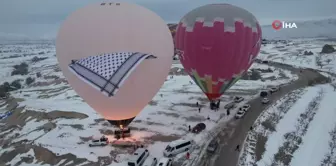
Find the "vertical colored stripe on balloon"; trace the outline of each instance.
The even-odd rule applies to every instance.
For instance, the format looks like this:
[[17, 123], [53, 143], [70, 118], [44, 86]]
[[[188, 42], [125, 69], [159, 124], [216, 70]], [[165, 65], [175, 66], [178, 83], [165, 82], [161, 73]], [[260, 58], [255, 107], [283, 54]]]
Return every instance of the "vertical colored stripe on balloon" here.
[[204, 89], [198, 79], [199, 78], [194, 77], [196, 76], [191, 75], [191, 76], [193, 80], [196, 84], [197, 85], [199, 86], [202, 91], [204, 91]]
[[206, 92], [206, 90], [203, 85], [201, 79], [197, 73], [198, 72], [192, 71], [192, 74], [191, 74], [193, 77], [196, 83], [201, 89], [203, 92]]
[[228, 86], [227, 89], [231, 88], [240, 78], [241, 77], [234, 77], [231, 82]]
[[233, 83], [235, 79], [236, 78], [232, 78], [225, 86], [223, 90], [223, 93], [232, 86], [230, 85], [233, 85]]
[[234, 85], [242, 76], [244, 73], [244, 71], [241, 71], [239, 74], [234, 77], [233, 78], [230, 82], [230, 83], [227, 88], [228, 89]]
[[204, 92], [209, 93], [209, 91], [206, 80], [205, 80], [203, 77], [201, 81], [203, 86], [205, 90]]
[[213, 93], [212, 86], [212, 77], [210, 76], [206, 76], [205, 78], [206, 86], [207, 84], [208, 93]]
[[225, 92], [226, 88], [226, 86], [229, 84], [224, 82], [221, 86], [220, 91], [221, 95], [222, 94]]

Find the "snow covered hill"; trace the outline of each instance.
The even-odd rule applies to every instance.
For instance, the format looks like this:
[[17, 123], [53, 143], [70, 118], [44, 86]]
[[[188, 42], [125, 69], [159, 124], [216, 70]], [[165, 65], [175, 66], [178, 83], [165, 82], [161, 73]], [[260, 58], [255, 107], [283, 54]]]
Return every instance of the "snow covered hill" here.
[[[291, 23], [295, 22], [298, 28], [296, 30], [295, 28], [289, 29], [274, 30], [271, 25], [264, 25], [262, 26], [263, 38], [268, 39], [283, 39], [304, 38], [309, 38], [326, 37], [332, 39], [336, 39], [336, 18], [331, 18], [329, 19], [316, 20], [306, 21], [290, 21]], [[176, 27], [176, 24], [168, 24], [169, 27], [174, 28]]]
[[40, 37], [39, 38], [35, 37], [31, 37], [27, 35], [13, 34], [0, 32], [0, 44], [16, 44], [20, 43], [27, 44], [32, 43], [37, 44], [54, 43], [54, 41], [55, 37], [48, 38]]
[[277, 31], [273, 29], [271, 25], [263, 26], [262, 25], [263, 38], [270, 39], [279, 39], [300, 38], [310, 38], [325, 37], [332, 38], [336, 39], [336, 20], [335, 18], [332, 18], [328, 19], [321, 20], [305, 21], [289, 21], [296, 23], [296, 24], [298, 28], [284, 29], [283, 29]]

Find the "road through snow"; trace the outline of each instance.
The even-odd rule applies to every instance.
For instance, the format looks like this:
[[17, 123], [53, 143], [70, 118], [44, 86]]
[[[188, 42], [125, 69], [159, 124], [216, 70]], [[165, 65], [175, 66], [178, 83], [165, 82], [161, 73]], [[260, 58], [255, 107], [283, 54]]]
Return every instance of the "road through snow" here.
[[[224, 132], [228, 132], [223, 134], [219, 134], [220, 145], [219, 152], [211, 157], [207, 158], [208, 159], [199, 165], [207, 166], [236, 166], [238, 161], [239, 156], [239, 152], [235, 151], [236, 145], [242, 145], [247, 134], [253, 124], [260, 114], [266, 107], [270, 105], [275, 101], [279, 99], [289, 92], [301, 88], [308, 86], [312, 81], [316, 83], [323, 83], [327, 81], [327, 78], [315, 71], [310, 69], [302, 69], [302, 72], [298, 69], [291, 66], [278, 63], [272, 62], [268, 65], [291, 71], [299, 75], [299, 79], [281, 87], [280, 91], [275, 93], [268, 98], [272, 101], [268, 105], [264, 105], [260, 102], [260, 98], [256, 98], [248, 103], [252, 106], [249, 111], [243, 119], [235, 120], [227, 126]], [[234, 134], [228, 134], [232, 132]]]

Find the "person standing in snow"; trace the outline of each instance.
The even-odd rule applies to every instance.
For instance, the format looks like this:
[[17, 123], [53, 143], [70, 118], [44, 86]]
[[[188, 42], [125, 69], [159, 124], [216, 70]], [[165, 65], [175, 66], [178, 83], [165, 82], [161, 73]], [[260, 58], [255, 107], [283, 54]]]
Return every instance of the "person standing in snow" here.
[[199, 114], [201, 110], [201, 107], [199, 107]]
[[235, 151], [238, 151], [239, 153], [240, 149], [240, 145], [238, 144], [236, 147]]
[[189, 160], [190, 158], [190, 153], [188, 151], [186, 154], [186, 159]]
[[191, 126], [189, 124], [188, 129], [189, 127], [189, 133], [191, 130]]
[[197, 101], [196, 104], [197, 108], [199, 105], [199, 103]]

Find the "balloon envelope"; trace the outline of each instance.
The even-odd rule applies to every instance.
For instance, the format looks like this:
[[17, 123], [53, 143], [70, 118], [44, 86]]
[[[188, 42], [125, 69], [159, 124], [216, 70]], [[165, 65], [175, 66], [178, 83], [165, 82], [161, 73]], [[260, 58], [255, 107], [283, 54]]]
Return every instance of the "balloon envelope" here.
[[62, 25], [57, 36], [56, 46], [56, 50], [58, 61], [63, 73], [72, 87], [90, 106], [113, 124], [126, 126], [151, 100], [163, 84], [167, 76], [171, 66], [172, 60], [171, 58], [174, 52], [173, 43], [169, 29], [163, 20], [154, 13], [140, 6], [128, 3], [106, 3], [91, 5], [78, 10], [69, 16]]
[[248, 69], [260, 51], [261, 41], [261, 29], [259, 23], [253, 15], [244, 9], [228, 4], [210, 4], [194, 9], [182, 18], [178, 25], [175, 37], [175, 46], [180, 57], [180, 60], [185, 69], [210, 100], [217, 99], [241, 77]]

